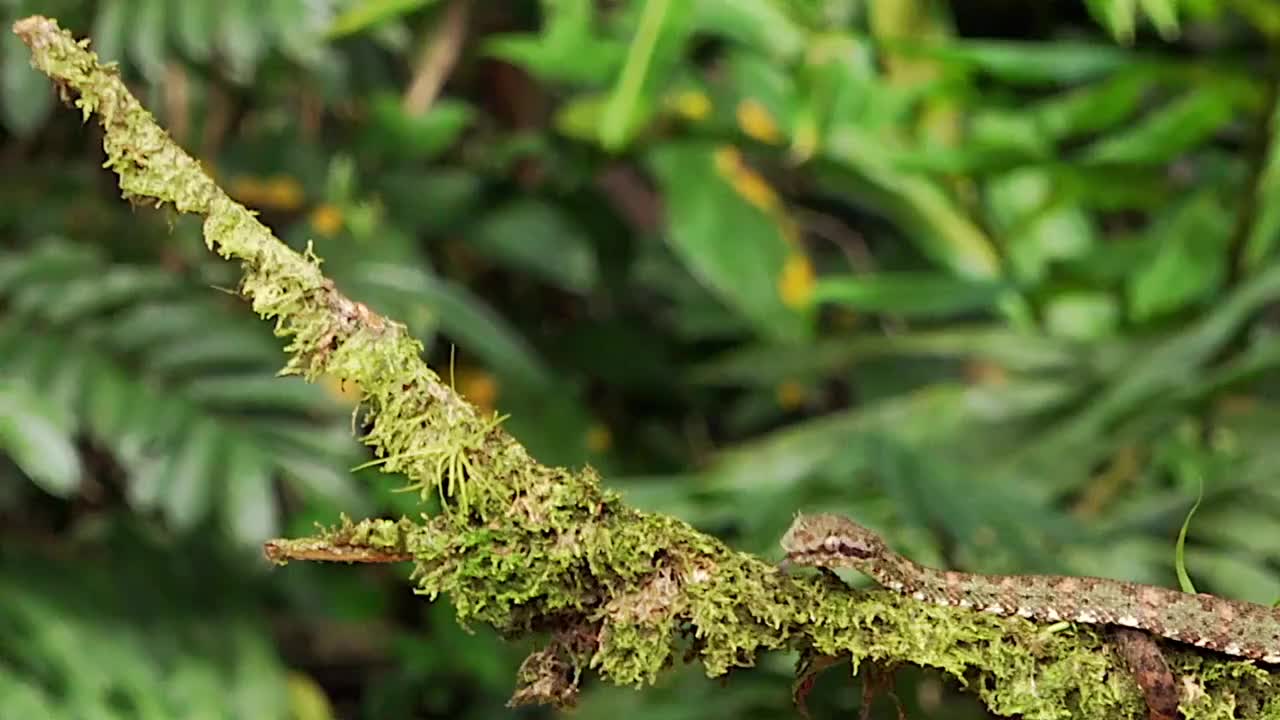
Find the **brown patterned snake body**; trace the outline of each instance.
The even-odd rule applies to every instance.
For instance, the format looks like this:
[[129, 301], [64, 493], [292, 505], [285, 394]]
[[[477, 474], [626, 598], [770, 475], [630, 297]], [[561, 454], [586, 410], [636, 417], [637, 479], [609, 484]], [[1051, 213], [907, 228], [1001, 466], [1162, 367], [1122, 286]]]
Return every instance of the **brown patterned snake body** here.
[[1204, 594], [1185, 593], [1166, 588], [1100, 578], [1039, 575], [1003, 576], [944, 571], [923, 566], [890, 550], [878, 535], [844, 517], [832, 514], [799, 514], [781, 541], [790, 563], [820, 567], [850, 567], [868, 575], [885, 588], [925, 602], [1052, 622], [1059, 620], [1134, 628], [1173, 640], [1231, 655], [1280, 664], [1280, 609]]

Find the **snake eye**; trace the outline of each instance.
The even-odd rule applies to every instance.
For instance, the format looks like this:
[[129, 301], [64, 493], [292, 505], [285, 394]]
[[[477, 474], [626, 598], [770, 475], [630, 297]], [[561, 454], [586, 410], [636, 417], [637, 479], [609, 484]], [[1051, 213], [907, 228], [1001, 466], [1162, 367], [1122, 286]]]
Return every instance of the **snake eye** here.
[[839, 549], [841, 553], [849, 557], [862, 558], [869, 558], [874, 554], [873, 549], [864, 542], [845, 539], [840, 545]]
[[826, 537], [823, 542], [823, 547], [828, 551], [835, 552], [841, 550], [842, 542], [840, 538], [833, 536]]

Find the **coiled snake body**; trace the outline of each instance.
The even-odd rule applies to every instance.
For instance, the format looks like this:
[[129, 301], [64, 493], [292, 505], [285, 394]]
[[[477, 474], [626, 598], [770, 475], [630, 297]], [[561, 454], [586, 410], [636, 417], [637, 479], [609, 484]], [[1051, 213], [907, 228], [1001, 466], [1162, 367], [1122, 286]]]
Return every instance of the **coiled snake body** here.
[[832, 514], [800, 514], [780, 542], [790, 563], [826, 568], [849, 567], [864, 573], [884, 587], [917, 600], [996, 614], [1053, 622], [1062, 620], [1133, 628], [1214, 651], [1269, 663], [1280, 663], [1280, 610], [1247, 602], [1129, 582], [1089, 577], [1036, 575], [1002, 576], [945, 571], [923, 566], [892, 551], [877, 534], [844, 517]]

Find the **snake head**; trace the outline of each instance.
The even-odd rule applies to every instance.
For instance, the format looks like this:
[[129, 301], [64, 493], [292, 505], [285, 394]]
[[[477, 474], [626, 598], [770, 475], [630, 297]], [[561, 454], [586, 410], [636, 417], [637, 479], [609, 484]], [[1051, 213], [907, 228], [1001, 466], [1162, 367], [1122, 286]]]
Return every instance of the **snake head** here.
[[823, 513], [798, 515], [780, 541], [788, 560], [803, 565], [822, 565], [838, 559], [855, 566], [860, 561], [869, 561], [886, 555], [889, 551], [881, 538], [870, 530], [840, 515]]

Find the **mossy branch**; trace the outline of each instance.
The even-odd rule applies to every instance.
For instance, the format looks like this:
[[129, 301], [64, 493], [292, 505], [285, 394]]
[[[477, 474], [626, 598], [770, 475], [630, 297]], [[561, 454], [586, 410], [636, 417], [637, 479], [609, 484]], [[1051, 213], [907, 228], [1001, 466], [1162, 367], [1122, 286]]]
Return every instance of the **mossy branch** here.
[[[439, 493], [445, 511], [421, 521], [350, 520], [316, 538], [272, 541], [266, 549], [276, 560], [414, 561], [419, 592], [428, 596], [449, 593], [462, 622], [485, 622], [509, 637], [540, 633], [551, 641], [522, 666], [515, 702], [572, 702], [579, 674], [589, 668], [614, 684], [649, 684], [683, 653], [715, 675], [752, 664], [760, 652], [788, 648], [886, 666], [904, 662], [940, 669], [976, 694], [996, 713], [1034, 718], [1143, 716], [1139, 691], [1093, 627], [1046, 628], [1023, 620], [930, 606], [881, 591], [857, 593], [827, 579], [789, 576], [761, 558], [736, 552], [678, 520], [631, 510], [601, 486], [594, 471], [541, 466], [503, 430], [497, 418], [479, 413], [424, 364], [420, 344], [398, 325], [343, 295], [320, 271], [318, 258], [286, 247], [244, 207], [230, 199], [189, 155], [179, 148], [127, 90], [117, 72], [50, 19], [31, 16], [12, 28], [32, 50], [34, 66], [52, 78], [63, 96], [103, 125], [107, 167], [118, 174], [125, 199], [203, 215], [208, 247], [243, 267], [240, 291], [288, 343], [285, 373], [353, 381], [361, 390], [361, 434], [385, 470], [403, 473], [425, 494]], [[1183, 711], [1189, 717], [1280, 717], [1277, 677], [1252, 665], [1180, 650], [1170, 659], [1184, 681]]]

